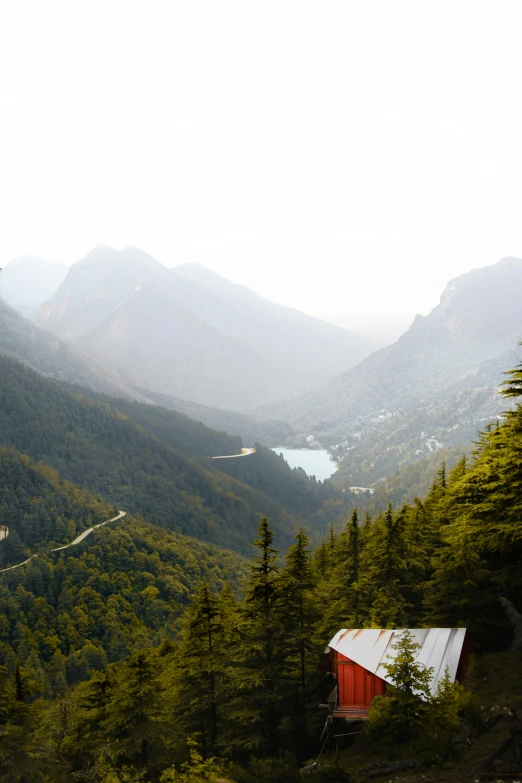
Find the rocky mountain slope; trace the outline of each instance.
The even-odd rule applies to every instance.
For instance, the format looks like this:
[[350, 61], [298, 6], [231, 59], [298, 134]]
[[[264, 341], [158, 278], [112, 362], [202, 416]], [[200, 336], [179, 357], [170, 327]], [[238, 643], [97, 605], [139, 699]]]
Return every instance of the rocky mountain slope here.
[[374, 348], [372, 341], [292, 310], [268, 302], [247, 289], [235, 285], [197, 265], [185, 265], [176, 269], [168, 269], [136, 247], [119, 252], [100, 246], [70, 269], [67, 277], [51, 300], [42, 307], [36, 321], [40, 326], [92, 353], [96, 357], [123, 371], [136, 384], [153, 392], [186, 399], [205, 405], [230, 409], [250, 409], [268, 400], [301, 394], [344, 368], [352, 366]]
[[295, 432], [291, 425], [262, 416], [204, 406], [179, 398], [155, 393], [135, 386], [121, 373], [115, 372], [113, 368], [94, 359], [79, 347], [71, 345], [45, 331], [26, 319], [0, 299], [0, 355], [18, 360], [44, 375], [60, 381], [116, 396], [146, 402], [180, 412], [217, 430], [224, 430], [240, 437], [247, 443], [261, 442], [265, 445], [277, 445]]
[[60, 381], [85, 386], [98, 391], [137, 398], [142, 398], [138, 391], [131, 392], [128, 384], [109, 369], [101, 365], [80, 349], [72, 346], [39, 328], [26, 319], [0, 299], [0, 355], [18, 360], [40, 373]]
[[504, 371], [519, 361], [518, 343], [522, 337], [522, 259], [507, 258], [492, 266], [472, 271], [450, 282], [442, 295], [440, 303], [427, 317], [418, 316], [408, 331], [394, 344], [376, 352], [352, 369], [315, 391], [299, 399], [265, 406], [262, 412], [276, 416], [296, 427], [303, 434], [314, 434], [323, 445], [337, 446], [337, 456], [344, 457], [339, 475], [346, 473], [346, 483], [372, 482], [434, 449], [467, 443], [477, 428], [482, 428], [508, 406], [496, 393]]

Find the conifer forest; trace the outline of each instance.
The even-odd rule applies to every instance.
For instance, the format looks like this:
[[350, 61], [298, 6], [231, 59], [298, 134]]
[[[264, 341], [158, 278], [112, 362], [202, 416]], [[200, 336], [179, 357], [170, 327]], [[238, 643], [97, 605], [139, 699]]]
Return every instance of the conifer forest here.
[[[74, 440], [88, 443], [88, 433], [101, 415], [123, 428], [131, 422], [107, 402], [87, 401], [90, 419], [75, 431], [69, 449], [67, 480], [40, 459], [39, 447], [56, 466], [63, 461], [43, 429], [25, 441], [32, 457], [22, 455], [13, 444], [23, 431], [23, 418], [0, 453], [2, 521], [12, 529], [2, 545], [3, 570], [0, 576], [0, 779], [7, 781], [162, 781], [283, 781], [300, 779], [300, 766], [321, 754], [326, 713], [320, 708], [333, 684], [320, 665], [325, 645], [340, 628], [466, 627], [471, 635], [475, 657], [494, 656], [520, 644], [519, 606], [522, 587], [522, 365], [509, 372], [502, 391], [516, 406], [479, 435], [471, 458], [463, 456], [450, 471], [441, 463], [425, 496], [395, 508], [391, 504], [375, 515], [341, 504], [335, 497], [317, 499], [317, 509], [337, 504], [339, 522], [323, 517], [325, 533], [319, 540], [311, 519], [301, 519], [288, 546], [281, 520], [261, 516], [248, 557], [240, 540], [238, 553], [218, 546], [211, 530], [204, 541], [157, 522], [164, 511], [159, 478], [153, 524], [146, 522], [144, 502], [126, 518], [95, 530], [83, 544], [53, 553], [50, 545], [70, 541], [80, 532], [114, 515], [123, 492], [114, 485], [107, 498], [74, 484], [80, 451]], [[374, 703], [364, 733], [367, 747], [412, 746], [432, 764], [456, 760], [463, 751], [457, 741], [462, 732], [478, 737], [485, 723], [465, 686], [444, 682], [437, 696], [426, 702], [401, 690], [399, 674], [396, 689]], [[331, 754], [327, 763], [308, 773], [311, 780], [352, 780]], [[86, 400], [47, 384], [50, 416], [52, 394], [69, 395], [70, 411], [62, 404], [59, 416], [76, 415]], [[98, 452], [83, 453], [89, 476], [84, 485], [94, 487], [103, 447], [98, 441]], [[195, 457], [190, 466], [194, 476], [212, 480]], [[411, 660], [412, 645], [406, 637], [398, 660]], [[158, 477], [173, 457], [165, 444]], [[420, 690], [424, 675], [413, 667], [410, 674]], [[38, 379], [29, 373], [17, 380], [28, 388]], [[282, 475], [279, 493], [291, 492], [291, 483]], [[4, 570], [37, 552], [24, 566]], [[242, 483], [241, 503], [252, 489]], [[139, 471], [130, 461], [118, 470]], [[153, 437], [136, 428], [132, 437]], [[418, 717], [400, 725], [408, 711]], [[300, 517], [294, 500], [293, 521]]]

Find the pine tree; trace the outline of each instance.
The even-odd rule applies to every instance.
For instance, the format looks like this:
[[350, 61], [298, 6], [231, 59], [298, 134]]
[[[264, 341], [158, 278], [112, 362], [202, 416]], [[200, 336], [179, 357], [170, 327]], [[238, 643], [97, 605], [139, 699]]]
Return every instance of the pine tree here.
[[163, 731], [160, 706], [162, 689], [157, 677], [158, 669], [157, 658], [152, 654], [147, 654], [142, 651], [135, 651], [117, 670], [117, 675], [111, 685], [109, 702], [105, 718], [101, 726], [112, 747], [115, 757], [119, 763], [133, 764], [146, 769], [153, 758], [159, 757]]
[[173, 708], [177, 714], [177, 719], [186, 735], [197, 737], [203, 753], [206, 758], [215, 753], [220, 732], [221, 717], [224, 709], [222, 675], [224, 667], [223, 631], [220, 608], [217, 598], [211, 592], [207, 583], [202, 583], [183, 620], [182, 633], [182, 641], [172, 662], [175, 667], [173, 683], [174, 693], [174, 703]]
[[[502, 394], [507, 397], [515, 397], [522, 396], [522, 362], [517, 367], [504, 374], [509, 376], [508, 380], [504, 381], [502, 385], [507, 388], [502, 389]], [[518, 344], [522, 346], [522, 341]]]
[[284, 695], [281, 686], [281, 677], [284, 670], [284, 658], [282, 650], [282, 627], [278, 607], [279, 595], [277, 551], [273, 546], [273, 535], [267, 519], [263, 518], [260, 522], [258, 536], [254, 544], [260, 552], [250, 565], [246, 596], [241, 613], [240, 639], [236, 653], [236, 657], [228, 671], [229, 705], [226, 741], [229, 747], [241, 751], [253, 751], [267, 755], [277, 755], [280, 745], [279, 725], [281, 717], [281, 706]]
[[35, 716], [35, 710], [33, 706], [27, 703], [26, 698], [30, 695], [31, 681], [17, 661], [13, 675], [9, 676], [4, 666], [0, 668], [0, 778], [9, 783], [13, 782], [28, 783], [35, 778], [41, 771], [40, 764], [31, 752], [28, 736]]
[[331, 559], [327, 578], [321, 587], [320, 596], [323, 607], [322, 615], [317, 629], [318, 639], [328, 639], [342, 627], [358, 627], [360, 620], [360, 605], [358, 580], [360, 575], [362, 543], [363, 537], [359, 527], [357, 509], [355, 509], [346, 525], [336, 539], [334, 554]]
[[408, 574], [406, 555], [405, 522], [403, 512], [395, 518], [390, 504], [384, 516], [378, 518], [370, 529], [361, 560], [360, 594], [364, 604], [361, 608], [363, 621], [371, 626], [393, 628], [407, 625], [408, 611], [408, 603], [405, 597]]
[[285, 701], [286, 725], [291, 736], [290, 742], [294, 750], [301, 756], [306, 747], [308, 738], [308, 723], [307, 719], [312, 683], [315, 678], [319, 651], [313, 641], [313, 630], [318, 618], [318, 610], [313, 591], [316, 581], [311, 561], [310, 538], [300, 529], [285, 557], [285, 565], [281, 573], [280, 583], [279, 610], [284, 628], [283, 648], [285, 659], [285, 668], [284, 677], [286, 697]]

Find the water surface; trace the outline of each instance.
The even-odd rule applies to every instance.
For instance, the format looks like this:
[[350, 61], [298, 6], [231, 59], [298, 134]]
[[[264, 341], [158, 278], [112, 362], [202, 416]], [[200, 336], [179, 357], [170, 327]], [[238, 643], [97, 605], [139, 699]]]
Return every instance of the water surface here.
[[271, 449], [276, 453], [282, 455], [291, 468], [301, 467], [309, 476], [315, 476], [317, 480], [322, 481], [331, 477], [337, 470], [337, 465], [331, 458], [328, 452], [323, 449], [318, 450], [306, 449], [294, 449], [282, 447], [276, 447]]

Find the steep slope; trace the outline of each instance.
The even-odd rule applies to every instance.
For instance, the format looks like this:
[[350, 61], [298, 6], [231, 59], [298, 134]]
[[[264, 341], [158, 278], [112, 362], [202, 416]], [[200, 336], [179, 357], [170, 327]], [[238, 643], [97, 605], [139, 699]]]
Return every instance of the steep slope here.
[[198, 405], [183, 399], [157, 393], [133, 385], [127, 377], [115, 372], [114, 368], [97, 360], [77, 346], [73, 346], [37, 327], [0, 299], [0, 354], [23, 362], [42, 374], [64, 382], [131, 399], [147, 401], [185, 414], [215, 429], [224, 430], [240, 437], [247, 443], [258, 441], [268, 445], [276, 445], [293, 432], [293, 428], [287, 424], [253, 414], [242, 414], [235, 411]]
[[136, 387], [139, 394], [158, 406], [164, 407], [170, 410], [179, 412], [214, 429], [226, 432], [240, 437], [245, 444], [252, 444], [258, 442], [266, 446], [277, 446], [288, 438], [297, 435], [293, 426], [285, 422], [254, 413], [241, 412], [228, 409], [206, 406], [183, 399], [156, 393]]
[[39, 328], [16, 312], [0, 299], [0, 355], [18, 360], [44, 375], [69, 383], [82, 385], [103, 392], [141, 398], [138, 392], [130, 390], [129, 385], [109, 369], [102, 366], [92, 358], [79, 349], [71, 346], [61, 340]]
[[177, 635], [179, 617], [203, 578], [215, 591], [228, 583], [236, 592], [246, 570], [244, 561], [239, 555], [129, 517], [120, 525], [99, 528], [85, 541], [66, 551], [50, 553], [48, 544], [68, 540], [74, 527], [78, 530], [111, 514], [113, 509], [93, 495], [65, 481], [47, 465], [35, 464], [13, 450], [0, 449], [0, 514], [9, 521], [10, 536], [0, 542], [0, 567], [38, 550], [38, 556], [22, 567], [0, 573], [0, 666], [11, 665], [15, 655], [20, 666], [33, 677], [32, 688], [42, 695], [88, 677], [107, 666], [107, 662], [125, 657], [131, 646], [146, 647]]
[[55, 263], [51, 263], [36, 257], [26, 256], [12, 260], [4, 267], [0, 276], [0, 296], [12, 307], [25, 317], [30, 318], [34, 316], [43, 302], [52, 297], [64, 279], [68, 271], [66, 265]]
[[[262, 412], [279, 417], [295, 426], [303, 433], [313, 433], [326, 445], [340, 444], [340, 455], [351, 449], [348, 459], [352, 462], [361, 456], [359, 444], [369, 438], [375, 441], [375, 455], [383, 447], [378, 434], [384, 427], [405, 426], [411, 430], [408, 437], [437, 440], [443, 433], [462, 426], [464, 417], [466, 439], [482, 420], [497, 416], [507, 405], [496, 394], [502, 371], [518, 361], [517, 343], [522, 335], [522, 259], [506, 258], [497, 264], [471, 272], [451, 282], [443, 293], [440, 304], [425, 318], [418, 316], [409, 330], [396, 343], [373, 354], [359, 365], [318, 390], [297, 400], [265, 406]], [[443, 446], [456, 445], [455, 435], [442, 441]], [[394, 461], [380, 476], [398, 468], [401, 463]], [[397, 431], [396, 445], [405, 444], [405, 438]], [[406, 462], [418, 447], [411, 446]], [[365, 480], [376, 480], [374, 474]], [[429, 420], [437, 422], [434, 429]], [[472, 394], [475, 400], [465, 400]]]
[[340, 516], [351, 508], [351, 498], [343, 495], [329, 482], [319, 482], [313, 477], [309, 477], [301, 470], [290, 469], [283, 459], [272, 451], [256, 442], [256, 452], [246, 459], [222, 459], [209, 462], [209, 458], [221, 455], [238, 454], [243, 446], [241, 439], [224, 432], [219, 432], [181, 414], [158, 406], [95, 394], [88, 392], [89, 398], [104, 402], [145, 429], [161, 442], [186, 456], [194, 457], [206, 470], [210, 466], [214, 474], [223, 474], [231, 477], [274, 501], [295, 517], [300, 517], [308, 521], [314, 529], [325, 530], [328, 524], [336, 522]]
[[264, 361], [239, 340], [225, 336], [174, 303], [174, 299], [165, 287], [152, 285], [136, 292], [98, 325], [77, 339], [77, 344], [103, 360], [113, 364], [146, 389], [189, 399], [195, 402], [221, 407], [242, 408], [253, 406], [276, 396], [274, 389], [276, 383], [289, 395], [294, 391], [291, 375], [284, 369], [278, 371], [269, 361]]
[[12, 449], [0, 448], [0, 523], [9, 528], [9, 534], [0, 544], [0, 568], [9, 564], [19, 562], [41, 547], [69, 543], [79, 532], [115, 515], [116, 508], [87, 492], [65, 481], [51, 468], [41, 463], [32, 464], [29, 458]]
[[[199, 264], [188, 263], [177, 266], [174, 271], [223, 300], [227, 306], [228, 313], [233, 314], [226, 324], [216, 319], [213, 325], [230, 335], [241, 339], [262, 355], [274, 361], [276, 357], [292, 368], [294, 373], [300, 374], [311, 384], [337, 373], [340, 367], [347, 368], [356, 364], [379, 347], [377, 342], [296, 310], [281, 306], [269, 301], [247, 288], [233, 283]], [[213, 318], [211, 313], [206, 318]]]
[[348, 368], [375, 347], [371, 340], [353, 335], [340, 328], [266, 301], [247, 289], [234, 285], [196, 265], [182, 266], [175, 270], [167, 269], [141, 250], [129, 247], [119, 253], [110, 248], [100, 246], [72, 267], [56, 294], [40, 311], [37, 321], [40, 326], [79, 345], [125, 372], [139, 386], [157, 393], [183, 398], [205, 405], [225, 408], [250, 409], [267, 400], [300, 394], [328, 378], [340, 367]]
[[420, 404], [436, 401], [449, 387], [472, 388], [476, 375], [492, 384], [498, 382], [494, 367], [485, 377], [484, 362], [495, 359], [515, 347], [522, 334], [522, 259], [507, 258], [492, 266], [473, 271], [450, 282], [442, 295], [440, 304], [426, 317], [418, 316], [408, 331], [394, 344], [374, 353], [350, 371], [340, 375], [321, 389], [295, 402], [270, 405], [270, 411], [279, 412], [282, 418], [296, 423], [346, 419], [351, 422], [355, 417], [372, 415], [384, 411], [405, 410]]
[[[209, 457], [188, 457], [111, 405], [69, 391], [50, 380], [45, 379], [15, 362], [0, 358], [0, 445], [11, 446], [27, 454], [34, 460], [43, 460], [59, 471], [64, 478], [100, 494], [109, 502], [131, 513], [141, 513], [148, 521], [246, 553], [255, 535], [260, 516], [269, 515], [282, 531], [283, 546], [289, 542], [297, 526], [307, 521], [315, 535], [322, 533], [320, 514], [311, 513], [305, 518], [296, 518], [280, 503], [267, 494], [232, 478], [216, 468], [216, 462]], [[280, 479], [288, 488], [288, 492], [302, 492], [303, 488], [281, 464]], [[235, 441], [229, 436], [221, 434], [222, 445], [235, 447]], [[326, 504], [333, 490], [326, 489], [319, 492]], [[174, 438], [166, 425], [162, 438]], [[342, 493], [335, 493], [340, 514]], [[201, 424], [192, 423], [200, 438]], [[144, 408], [145, 419], [152, 414]], [[158, 428], [158, 422], [149, 425]], [[166, 410], [163, 415], [173, 416]]]

